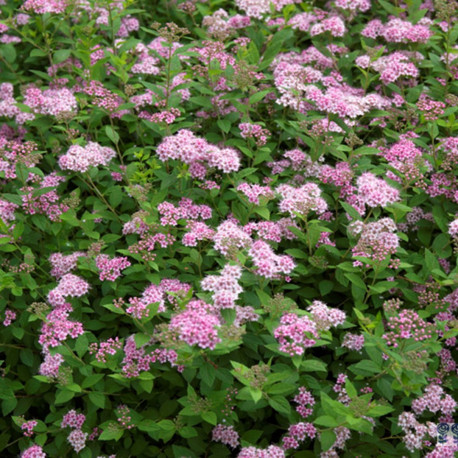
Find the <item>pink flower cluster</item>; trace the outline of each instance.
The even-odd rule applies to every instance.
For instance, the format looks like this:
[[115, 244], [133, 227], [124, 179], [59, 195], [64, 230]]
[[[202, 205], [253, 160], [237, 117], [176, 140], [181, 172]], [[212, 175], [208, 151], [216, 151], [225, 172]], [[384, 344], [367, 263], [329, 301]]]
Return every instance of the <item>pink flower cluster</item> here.
[[270, 445], [267, 449], [260, 449], [253, 446], [242, 448], [240, 452], [237, 456], [237, 458], [285, 458], [285, 453], [283, 449], [279, 447], [274, 445]]
[[67, 6], [67, 0], [26, 0], [20, 8], [26, 11], [31, 11], [37, 14], [41, 14], [50, 13], [60, 14], [64, 13]]
[[[43, 450], [41, 446], [37, 445], [34, 445], [24, 450], [20, 456], [22, 458], [46, 458], [46, 454]], [[34, 0], [27, 0], [30, 1], [36, 1]], [[47, 0], [43, 0], [47, 2], [49, 1]]]
[[287, 313], [282, 316], [280, 322], [280, 326], [275, 329], [274, 334], [280, 345], [280, 350], [287, 353], [291, 356], [302, 355], [307, 347], [312, 347], [315, 343], [319, 336], [315, 322], [306, 316], [299, 316], [294, 313]]
[[245, 182], [237, 185], [237, 191], [243, 192], [248, 199], [250, 203], [257, 205], [261, 204], [260, 203], [259, 197], [262, 196], [267, 199], [270, 200], [274, 198], [274, 193], [270, 187], [266, 186], [262, 186], [255, 184], [250, 184]]
[[228, 426], [223, 424], [219, 424], [213, 428], [212, 433], [212, 440], [216, 442], [220, 442], [233, 448], [238, 447], [239, 443], [239, 434], [235, 430], [233, 426]]
[[412, 408], [416, 415], [421, 415], [426, 409], [433, 413], [441, 412], [445, 416], [449, 416], [450, 420], [457, 406], [457, 403], [452, 396], [444, 393], [444, 390], [440, 385], [432, 384], [425, 388], [425, 394], [422, 396], [412, 401]]
[[[395, 222], [390, 218], [384, 218], [365, 224], [360, 221], [355, 221], [349, 225], [349, 233], [354, 236], [359, 235], [359, 239], [356, 245], [352, 250], [353, 256], [360, 256], [369, 258], [377, 262], [384, 261], [390, 255], [395, 254], [399, 246], [399, 237], [394, 233], [397, 229]], [[362, 261], [357, 260], [352, 264], [357, 267], [363, 265]], [[368, 264], [366, 267], [370, 267]]]
[[315, 23], [310, 29], [310, 35], [315, 36], [324, 33], [329, 32], [330, 35], [334, 37], [342, 37], [346, 31], [345, 24], [341, 18], [337, 16], [332, 16], [324, 19], [320, 22]]
[[46, 319], [41, 328], [38, 341], [45, 351], [48, 351], [48, 347], [57, 347], [69, 337], [76, 338], [84, 333], [84, 331], [82, 323], [69, 320], [68, 318], [73, 309], [68, 303], [63, 303], [65, 304], [56, 306], [46, 317]]
[[219, 276], [211, 275], [204, 278], [201, 283], [202, 290], [213, 292], [212, 298], [215, 306], [220, 309], [229, 308], [234, 308], [236, 304], [235, 303], [243, 289], [238, 283], [238, 281], [242, 274], [242, 268], [236, 265], [229, 265], [229, 264], [224, 267]]
[[59, 373], [59, 369], [64, 360], [63, 356], [59, 353], [52, 355], [49, 353], [45, 353], [45, 357], [39, 368], [39, 374], [45, 376], [53, 378], [57, 377]]
[[38, 425], [38, 422], [35, 420], [28, 420], [30, 421], [25, 421], [21, 426], [21, 430], [24, 431], [24, 436], [28, 437], [32, 437], [32, 436], [34, 432], [33, 431], [34, 427]]
[[239, 127], [240, 131], [240, 135], [245, 139], [249, 138], [253, 139], [258, 147], [261, 147], [265, 145], [270, 134], [269, 130], [263, 128], [260, 124], [248, 123], [240, 123], [238, 127]]
[[69, 427], [73, 429], [81, 429], [87, 417], [83, 414], [79, 414], [74, 410], [69, 410], [63, 417], [60, 428], [64, 428]]
[[55, 307], [60, 305], [64, 305], [66, 297], [81, 297], [89, 291], [89, 285], [86, 281], [79, 277], [70, 273], [64, 275], [60, 278], [59, 282], [56, 288], [52, 289], [48, 294], [48, 301], [51, 305]]
[[121, 349], [123, 345], [118, 336], [115, 339], [111, 338], [98, 344], [97, 343], [93, 343], [89, 345], [89, 353], [94, 354], [95, 352], [95, 357], [98, 362], [105, 363], [107, 362], [107, 355], [116, 355], [117, 351]]
[[345, 312], [335, 308], [331, 308], [321, 301], [315, 300], [307, 309], [311, 314], [311, 316], [316, 325], [316, 330], [321, 331], [326, 331], [333, 327], [343, 324], [346, 318]]
[[70, 433], [67, 438], [67, 440], [73, 448], [76, 453], [78, 453], [83, 449], [85, 448], [87, 439], [88, 433], [85, 433], [79, 429], [75, 429], [70, 432]]
[[64, 255], [61, 253], [54, 253], [50, 255], [49, 260], [52, 266], [51, 275], [58, 279], [62, 277], [64, 274], [68, 273], [73, 270], [77, 267], [77, 260], [81, 257], [87, 256], [84, 252], [77, 251], [69, 255]]
[[164, 162], [168, 160], [179, 160], [189, 165], [189, 171], [192, 177], [197, 178], [204, 178], [208, 170], [212, 168], [228, 173], [238, 171], [240, 167], [240, 155], [235, 149], [228, 147], [219, 148], [218, 146], [208, 143], [205, 139], [195, 136], [194, 133], [186, 129], [181, 129], [174, 136], [165, 137], [156, 150], [160, 160]]
[[384, 207], [399, 200], [399, 191], [395, 188], [389, 185], [382, 179], [377, 178], [375, 175], [369, 172], [364, 172], [357, 180], [357, 188], [359, 200], [366, 205], [370, 207], [375, 207], [380, 206]]
[[273, 251], [269, 244], [261, 240], [257, 240], [252, 244], [248, 253], [251, 257], [254, 265], [256, 274], [271, 279], [276, 279], [281, 278], [281, 274], [289, 275], [295, 267], [295, 264], [291, 256], [285, 255], [276, 255]]
[[361, 33], [362, 36], [375, 39], [382, 36], [387, 42], [394, 43], [426, 43], [433, 34], [433, 32], [429, 30], [429, 27], [420, 23], [413, 25], [410, 21], [405, 21], [399, 18], [393, 18], [384, 25], [378, 18], [368, 22]]
[[360, 352], [364, 346], [364, 337], [365, 336], [356, 334], [350, 333], [346, 333], [344, 336], [343, 341], [341, 346], [347, 348], [351, 350], [359, 351]]
[[249, 235], [239, 226], [234, 221], [226, 220], [217, 227], [217, 231], [213, 238], [215, 249], [226, 256], [231, 252], [233, 255], [234, 250], [247, 249], [251, 246], [252, 241]]
[[285, 450], [290, 449], [297, 449], [302, 441], [303, 442], [308, 437], [311, 439], [315, 438], [317, 432], [315, 426], [311, 423], [299, 422], [301, 423], [294, 424], [289, 427], [287, 435], [283, 437], [283, 447]]
[[250, 235], [254, 232], [262, 239], [268, 241], [273, 241], [279, 243], [284, 239], [291, 240], [297, 239], [297, 237], [289, 228], [291, 227], [298, 228], [297, 223], [290, 218], [282, 218], [276, 221], [261, 221], [257, 223], [251, 222], [244, 226], [243, 229], [246, 233]]
[[197, 246], [197, 241], [208, 240], [212, 240], [216, 232], [206, 224], [202, 222], [194, 221], [188, 221], [186, 228], [189, 231], [183, 236], [182, 241], [183, 245], [192, 247]]
[[145, 349], [146, 345], [145, 344], [138, 349], [133, 335], [127, 338], [123, 349], [124, 353], [124, 357], [121, 364], [123, 375], [127, 378], [134, 378], [139, 376], [141, 372], [150, 370], [150, 365], [156, 362], [164, 363], [168, 362], [174, 365], [177, 358], [177, 353], [173, 350], [168, 350], [164, 348], [154, 350], [148, 354]]
[[129, 407], [123, 404], [122, 404], [115, 409], [115, 412], [117, 416], [117, 420], [121, 427], [128, 430], [133, 428], [136, 426], [135, 425], [132, 421], [131, 413]]
[[173, 316], [170, 321], [169, 329], [177, 333], [179, 339], [185, 342], [189, 345], [196, 345], [203, 349], [208, 348], [212, 350], [221, 340], [218, 336], [218, 329], [220, 326], [220, 320], [213, 312], [213, 307], [200, 300], [193, 300], [186, 305], [186, 310]]
[[298, 188], [283, 184], [277, 187], [276, 190], [282, 198], [282, 199], [279, 205], [280, 212], [288, 212], [292, 218], [296, 218], [298, 213], [305, 218], [312, 211], [319, 215], [323, 214], [328, 208], [326, 201], [321, 196], [321, 189], [314, 183], [309, 182]]
[[458, 237], [458, 218], [457, 218], [449, 224], [449, 229], [448, 233], [453, 237]]
[[99, 279], [102, 281], [107, 280], [112, 282], [121, 276], [121, 271], [132, 265], [131, 264], [126, 257], [118, 257], [110, 258], [108, 255], [100, 254], [95, 259], [96, 266], [99, 271]]
[[10, 326], [12, 322], [16, 319], [16, 312], [13, 311], [9, 309], [6, 309], [5, 312], [5, 317], [3, 323], [4, 326], [6, 327]]
[[190, 198], [182, 198], [177, 207], [171, 203], [166, 201], [159, 204], [157, 208], [161, 218], [160, 222], [162, 226], [177, 226], [179, 219], [196, 220], [198, 219], [207, 220], [212, 217], [212, 209], [206, 205], [195, 205]]
[[371, 6], [371, 1], [369, 0], [335, 0], [335, 6], [342, 9], [352, 11], [358, 11], [365, 12], [369, 10]]
[[76, 99], [72, 91], [67, 88], [59, 88], [47, 89], [43, 91], [35, 87], [31, 87], [26, 90], [23, 103], [32, 108], [34, 113], [39, 113], [45, 115], [57, 116], [62, 113], [72, 113], [76, 112], [78, 107]]
[[309, 416], [313, 413], [313, 407], [316, 401], [310, 392], [303, 386], [299, 388], [299, 394], [294, 397], [294, 402], [298, 404], [296, 407], [296, 411], [300, 414], [303, 419]]
[[96, 167], [102, 165], [107, 166], [108, 164], [116, 155], [115, 151], [111, 148], [107, 147], [103, 147], [97, 143], [93, 142], [89, 142], [85, 147], [78, 145], [73, 145], [68, 149], [67, 153], [59, 158], [59, 165], [62, 170], [69, 170], [77, 172], [87, 172], [92, 167]]
[[434, 325], [425, 321], [419, 316], [417, 312], [408, 309], [404, 309], [396, 316], [389, 317], [387, 324], [389, 331], [382, 336], [386, 340], [387, 344], [396, 348], [402, 339], [412, 339], [416, 341], [422, 341], [432, 338], [434, 331]]

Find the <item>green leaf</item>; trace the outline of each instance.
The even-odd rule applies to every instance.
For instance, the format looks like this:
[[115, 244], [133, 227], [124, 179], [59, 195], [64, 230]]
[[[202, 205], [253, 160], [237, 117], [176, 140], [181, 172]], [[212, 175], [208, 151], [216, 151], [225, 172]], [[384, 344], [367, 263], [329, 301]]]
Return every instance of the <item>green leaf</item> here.
[[314, 420], [314, 424], [321, 426], [334, 428], [340, 426], [343, 422], [338, 421], [336, 417], [326, 415], [318, 417]]
[[60, 63], [64, 61], [69, 58], [71, 53], [71, 49], [63, 49], [56, 51], [53, 56], [53, 61], [55, 64]]
[[374, 417], [382, 416], [394, 411], [395, 409], [390, 406], [386, 406], [378, 405], [369, 409], [368, 414], [369, 416]]
[[271, 407], [278, 412], [284, 414], [289, 415], [291, 410], [290, 404], [286, 398], [281, 396], [272, 396], [274, 397], [268, 399], [268, 402]]
[[326, 430], [321, 433], [320, 437], [320, 441], [323, 452], [328, 450], [332, 447], [336, 440], [336, 434], [331, 430]]
[[89, 399], [93, 405], [102, 409], [106, 408], [105, 407], [105, 395], [99, 392], [90, 392], [88, 395]]
[[106, 126], [105, 129], [105, 131], [108, 137], [114, 144], [118, 144], [120, 138], [118, 133], [110, 126]]
[[381, 371], [381, 367], [373, 361], [369, 360], [364, 360], [354, 364], [348, 366], [348, 369], [354, 373], [358, 375], [370, 375], [378, 373]]
[[217, 422], [217, 416], [214, 412], [208, 411], [201, 413], [201, 418], [212, 425], [216, 426]]

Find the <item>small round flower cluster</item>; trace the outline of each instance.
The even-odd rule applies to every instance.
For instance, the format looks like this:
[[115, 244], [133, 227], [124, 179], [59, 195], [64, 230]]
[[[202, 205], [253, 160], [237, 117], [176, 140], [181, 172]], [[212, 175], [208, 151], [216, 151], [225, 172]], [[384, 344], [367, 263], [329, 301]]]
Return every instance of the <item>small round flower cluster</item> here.
[[9, 225], [8, 224], [16, 219], [14, 213], [14, 212], [18, 207], [16, 204], [0, 199], [0, 217], [2, 220], [4, 224]]
[[89, 285], [86, 281], [79, 277], [70, 273], [64, 275], [60, 278], [59, 282], [56, 288], [52, 289], [48, 294], [48, 301], [51, 305], [55, 307], [60, 305], [64, 305], [66, 297], [81, 297], [89, 291]]
[[3, 323], [4, 326], [6, 327], [10, 326], [12, 322], [16, 319], [16, 312], [13, 311], [9, 309], [6, 309], [5, 312], [5, 317]]
[[285, 458], [285, 453], [282, 448], [274, 445], [270, 445], [267, 449], [260, 449], [253, 446], [242, 448], [240, 452], [236, 458]]
[[383, 84], [388, 85], [389, 83], [393, 83], [403, 76], [408, 77], [415, 78], [419, 76], [419, 71], [416, 65], [412, 61], [412, 56], [407, 52], [396, 51], [386, 56], [383, 56], [372, 62], [370, 60], [369, 56], [361, 56], [356, 59], [356, 63], [363, 68], [371, 68], [380, 74], [380, 79]]
[[[349, 225], [348, 229], [350, 234], [354, 236], [359, 234], [360, 237], [356, 245], [352, 250], [353, 256], [360, 256], [372, 259], [373, 261], [380, 262], [384, 261], [389, 255], [395, 254], [399, 245], [399, 238], [394, 232], [397, 230], [395, 222], [390, 218], [381, 218], [383, 219], [366, 224], [360, 221], [355, 221]], [[354, 267], [363, 266], [363, 261], [357, 260], [353, 262]], [[394, 267], [396, 264], [395, 259], [391, 263]], [[368, 269], [371, 266], [366, 263]]]
[[33, 112], [45, 115], [57, 116], [61, 114], [73, 113], [77, 111], [77, 102], [75, 96], [68, 88], [52, 89], [47, 89], [43, 91], [35, 87], [31, 87], [26, 90], [23, 103], [33, 109]]
[[280, 322], [280, 326], [275, 329], [274, 336], [278, 341], [280, 345], [280, 350], [292, 356], [304, 354], [305, 349], [314, 345], [319, 337], [315, 322], [305, 315], [300, 317], [294, 313], [287, 313], [282, 316]]
[[458, 238], [458, 218], [457, 218], [449, 224], [449, 228], [448, 232], [452, 237], [457, 238]]
[[213, 238], [215, 249], [226, 256], [233, 253], [235, 250], [246, 249], [251, 246], [252, 241], [249, 235], [233, 221], [227, 220], [222, 223], [217, 227], [217, 231]]
[[208, 348], [212, 350], [221, 340], [218, 336], [218, 329], [220, 326], [220, 321], [216, 315], [211, 312], [212, 306], [200, 300], [193, 300], [186, 305], [186, 310], [173, 316], [170, 321], [169, 328], [171, 330], [177, 332], [179, 339], [185, 342], [189, 345], [196, 345], [203, 349]]
[[255, 231], [260, 238], [267, 241], [273, 241], [279, 243], [284, 239], [291, 240], [297, 239], [297, 237], [289, 228], [291, 227], [298, 228], [297, 223], [290, 218], [282, 218], [274, 222], [272, 221], [261, 221], [257, 223], [251, 222], [244, 226], [242, 229], [250, 235]]
[[238, 447], [239, 443], [239, 434], [235, 430], [233, 426], [228, 426], [223, 424], [219, 424], [213, 428], [212, 433], [212, 440], [216, 442], [220, 442], [233, 448]]
[[[303, 419], [309, 416], [313, 413], [313, 407], [315, 404], [315, 400], [311, 393], [304, 387], [299, 387], [299, 394], [294, 397], [293, 401], [299, 405], [296, 407], [296, 411], [300, 414]], [[305, 407], [308, 405], [309, 407]]]
[[382, 179], [377, 178], [374, 174], [367, 172], [361, 175], [357, 180], [357, 185], [358, 197], [361, 202], [370, 207], [375, 207], [380, 206], [384, 207], [399, 200], [400, 195], [398, 190], [389, 185]]
[[404, 309], [396, 316], [389, 317], [387, 324], [389, 331], [383, 335], [383, 337], [389, 346], [398, 347], [401, 339], [413, 339], [416, 341], [421, 341], [431, 339], [433, 335], [435, 326], [431, 323], [427, 322], [420, 317], [417, 312], [408, 309]]
[[85, 147], [78, 145], [73, 145], [68, 149], [67, 153], [59, 158], [59, 165], [62, 170], [69, 170], [77, 172], [87, 172], [92, 167], [96, 167], [102, 165], [107, 166], [108, 164], [116, 155], [115, 151], [111, 148], [107, 147], [103, 147], [97, 143], [93, 142], [89, 142]]
[[415, 415], [411, 412], [402, 412], [398, 418], [398, 424], [406, 435], [403, 439], [406, 447], [410, 452], [414, 452], [415, 450], [422, 449], [424, 445], [425, 436], [429, 435], [434, 438], [437, 434], [437, 426], [431, 422], [429, 422], [425, 425], [417, 421]]
[[364, 346], [364, 337], [365, 336], [356, 334], [350, 333], [346, 333], [344, 336], [341, 346], [349, 349], [361, 352], [361, 351]]
[[297, 449], [302, 441], [303, 442], [308, 436], [311, 440], [316, 436], [316, 429], [314, 425], [310, 423], [301, 422], [296, 424], [290, 425], [287, 435], [283, 437], [283, 447], [285, 450], [290, 449]]
[[425, 388], [425, 394], [422, 396], [412, 401], [412, 408], [416, 415], [421, 415], [426, 409], [433, 413], [441, 412], [444, 416], [448, 416], [451, 418], [457, 406], [457, 402], [449, 395], [444, 393], [444, 390], [440, 385], [432, 384]]
[[192, 247], [197, 246], [197, 241], [208, 240], [212, 240], [216, 232], [206, 224], [202, 222], [194, 221], [188, 221], [186, 228], [189, 231], [183, 236], [182, 241], [183, 245]]
[[134, 428], [136, 425], [132, 422], [132, 418], [130, 414], [130, 410], [127, 405], [121, 404], [115, 410], [115, 412], [117, 416], [117, 420], [121, 427], [128, 430]]
[[314, 183], [307, 183], [299, 188], [297, 188], [287, 185], [281, 185], [276, 188], [276, 191], [281, 195], [282, 199], [279, 205], [280, 212], [288, 212], [292, 218], [296, 218], [298, 213], [305, 217], [312, 211], [319, 215], [323, 214], [328, 208], [326, 201], [321, 197], [321, 189]]
[[73, 429], [81, 429], [87, 417], [83, 414], [79, 414], [74, 410], [69, 410], [63, 417], [60, 428], [64, 428], [69, 427]]
[[[37, 196], [37, 188], [30, 186], [21, 187], [22, 197], [22, 207], [25, 213], [32, 215], [37, 214], [42, 214], [47, 216], [52, 221], [58, 222], [62, 213], [66, 212], [70, 208], [64, 203], [59, 203], [59, 196], [55, 189], [47, 192], [40, 191]], [[42, 178], [34, 177], [36, 182], [38, 182], [40, 190], [47, 188], [56, 187], [62, 182], [66, 180], [65, 177], [59, 176], [54, 172]]]
[[349, 429], [342, 426], [333, 429], [335, 436], [336, 434], [336, 439], [334, 443], [330, 449], [326, 452], [321, 453], [320, 458], [336, 458], [339, 456], [335, 449], [337, 448], [343, 450], [345, 447], [345, 442], [351, 437], [351, 433]]
[[177, 207], [171, 203], [166, 201], [159, 204], [157, 208], [161, 218], [160, 222], [162, 226], [169, 226], [167, 225], [175, 226], [178, 224], [178, 220], [183, 219], [192, 220], [196, 220], [200, 218], [203, 220], [209, 220], [212, 216], [212, 209], [206, 205], [195, 205], [190, 198], [182, 198]]
[[68, 273], [73, 270], [77, 267], [77, 260], [81, 257], [87, 256], [84, 252], [77, 251], [69, 255], [64, 255], [61, 253], [54, 253], [50, 255], [49, 260], [52, 266], [51, 275], [58, 279], [62, 277], [64, 274]]
[[122, 343], [119, 339], [119, 337], [114, 338], [116, 339], [111, 338], [98, 344], [96, 343], [91, 343], [89, 346], [89, 352], [91, 355], [94, 354], [97, 361], [103, 363], [107, 363], [107, 355], [115, 355], [117, 351], [122, 348]]
[[331, 36], [336, 37], [342, 37], [346, 31], [345, 24], [341, 18], [337, 16], [332, 16], [324, 19], [320, 22], [315, 23], [310, 29], [310, 35], [315, 36], [327, 32], [329, 32]]
[[72, 309], [69, 303], [65, 303], [62, 305], [58, 305], [46, 316], [46, 320], [41, 327], [40, 334], [38, 341], [45, 351], [47, 351], [49, 347], [57, 347], [70, 336], [72, 338], [76, 338], [84, 333], [84, 331], [82, 323], [68, 320], [68, 317]]
[[88, 434], [89, 433], [85, 433], [79, 429], [75, 429], [68, 435], [67, 440], [73, 448], [76, 453], [78, 453], [83, 449], [85, 448]]
[[252, 138], [255, 142], [258, 147], [261, 147], [265, 145], [270, 134], [269, 130], [266, 129], [261, 126], [262, 125], [250, 123], [239, 123], [240, 134], [243, 139]]
[[368, 22], [361, 33], [362, 36], [375, 39], [378, 37], [383, 37], [387, 42], [394, 43], [426, 43], [433, 34], [427, 26], [419, 23], [415, 25], [408, 21], [405, 21], [399, 18], [395, 18], [388, 21], [384, 26], [379, 19], [376, 19]]
[[4, 172], [6, 179], [12, 179], [17, 178], [16, 169], [17, 164], [23, 164], [29, 167], [34, 167], [39, 162], [42, 157], [37, 151], [37, 145], [33, 142], [28, 141], [24, 142], [17, 140], [8, 141], [0, 135], [0, 172]]
[[[43, 450], [41, 446], [35, 445], [34, 445], [24, 450], [20, 456], [22, 458], [46, 458], [46, 454]], [[41, 0], [28, 0], [26, 1], [31, 2], [39, 1]], [[49, 3], [49, 0], [43, 0], [46, 4]]]
[[[164, 348], [157, 349], [146, 355], [145, 344], [138, 349], [133, 335], [132, 335], [126, 339], [123, 350], [125, 354], [121, 364], [124, 377], [129, 378], [134, 378], [139, 376], [141, 371], [149, 371], [151, 364], [157, 361], [161, 363], [169, 362], [174, 365], [177, 358], [177, 353], [173, 350], [168, 350]], [[149, 342], [150, 345], [153, 342]]]
[[242, 268], [236, 265], [226, 265], [219, 276], [211, 275], [204, 278], [201, 283], [202, 290], [213, 292], [212, 298], [215, 306], [219, 309], [230, 308], [234, 308], [236, 304], [235, 303], [243, 289], [238, 283], [238, 281], [242, 274]]
[[251, 257], [254, 265], [256, 267], [255, 272], [258, 275], [271, 279], [277, 279], [281, 278], [281, 274], [289, 275], [296, 266], [291, 256], [285, 255], [276, 255], [268, 243], [261, 240], [257, 240], [252, 244], [248, 253]]
[[235, 3], [238, 8], [244, 11], [247, 16], [258, 19], [262, 19], [263, 15], [270, 13], [270, 6], [271, 0], [236, 0]]
[[63, 356], [59, 353], [52, 355], [46, 352], [44, 360], [41, 364], [39, 368], [39, 374], [48, 377], [57, 378], [59, 374], [59, 369], [64, 360]]
[[335, 6], [342, 9], [352, 11], [352, 12], [357, 11], [365, 12], [369, 10], [371, 6], [371, 1], [369, 0], [336, 0], [335, 2]]
[[32, 437], [32, 436], [34, 432], [33, 431], [34, 427], [38, 425], [38, 422], [35, 420], [30, 420], [28, 421], [24, 421], [21, 426], [21, 430], [23, 431], [24, 436], [28, 437]]
[[104, 109], [109, 112], [111, 117], [121, 118], [125, 114], [129, 112], [128, 110], [117, 111], [119, 106], [124, 103], [122, 98], [106, 88], [105, 88], [101, 82], [92, 80], [87, 85], [86, 82], [84, 87], [83, 92], [93, 97], [92, 101], [94, 105]]
[[212, 14], [203, 18], [202, 22], [202, 26], [206, 27], [210, 35], [222, 41], [230, 36], [234, 30], [244, 28], [249, 26], [251, 22], [250, 17], [244, 16], [238, 14], [230, 17], [228, 13], [223, 9], [219, 9]]
[[214, 168], [223, 172], [228, 173], [238, 171], [240, 167], [240, 157], [238, 151], [230, 147], [220, 148], [207, 142], [205, 139], [195, 136], [194, 133], [186, 129], [181, 129], [174, 136], [165, 137], [161, 143], [157, 148], [157, 153], [160, 160], [164, 162], [171, 160], [179, 160], [189, 165], [189, 171], [192, 177], [197, 178], [204, 178], [209, 168]]
[[271, 188], [267, 186], [262, 186], [255, 184], [249, 184], [245, 182], [237, 185], [237, 191], [243, 192], [248, 199], [250, 203], [257, 205], [261, 204], [260, 203], [259, 197], [262, 196], [269, 200], [274, 199], [274, 194]]
[[423, 115], [426, 121], [433, 121], [437, 120], [440, 116], [444, 114], [444, 111], [446, 107], [446, 104], [440, 101], [436, 101], [432, 99], [426, 94], [422, 93], [416, 103], [418, 109], [423, 112]]
[[107, 280], [112, 282], [121, 276], [121, 271], [132, 265], [131, 264], [126, 257], [115, 257], [111, 259], [108, 255], [100, 254], [95, 259], [97, 269], [99, 270], [99, 279], [102, 281]]
[[343, 324], [346, 318], [346, 313], [338, 309], [329, 307], [321, 301], [315, 300], [307, 309], [311, 314], [312, 318], [316, 325], [316, 329], [319, 331], [326, 331], [333, 327]]

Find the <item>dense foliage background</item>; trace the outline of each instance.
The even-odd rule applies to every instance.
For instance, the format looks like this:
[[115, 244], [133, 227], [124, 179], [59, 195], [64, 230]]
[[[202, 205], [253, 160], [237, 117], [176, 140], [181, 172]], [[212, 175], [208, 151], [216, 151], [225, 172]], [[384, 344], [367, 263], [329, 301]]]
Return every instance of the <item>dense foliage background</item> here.
[[457, 2], [453, 0], [345, 0], [305, 2], [294, 0], [124, 1], [100, 0], [0, 0], [0, 313], [2, 325], [0, 336], [0, 448], [2, 456], [49, 457], [304, 457], [410, 456], [453, 457], [458, 445], [444, 435], [455, 414], [458, 277], [456, 258], [458, 250]]

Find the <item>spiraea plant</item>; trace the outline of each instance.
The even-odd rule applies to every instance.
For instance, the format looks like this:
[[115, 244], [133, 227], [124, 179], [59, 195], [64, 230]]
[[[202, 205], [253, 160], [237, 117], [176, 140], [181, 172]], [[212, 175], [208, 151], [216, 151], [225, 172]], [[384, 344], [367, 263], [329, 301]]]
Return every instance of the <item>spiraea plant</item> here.
[[404, 457], [453, 458], [458, 451], [457, 441], [445, 433], [456, 417], [458, 306], [458, 137], [457, 133], [458, 15], [456, 0], [205, 0], [0, 0], [0, 456], [43, 457], [265, 458]]

